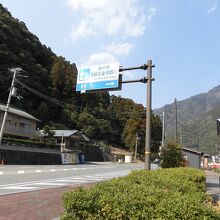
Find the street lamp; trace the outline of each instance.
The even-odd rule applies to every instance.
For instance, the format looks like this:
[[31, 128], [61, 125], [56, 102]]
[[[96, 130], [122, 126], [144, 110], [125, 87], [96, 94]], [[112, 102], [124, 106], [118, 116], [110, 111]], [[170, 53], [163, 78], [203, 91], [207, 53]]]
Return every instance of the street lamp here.
[[12, 97], [14, 93], [15, 95], [15, 90], [14, 85], [16, 77], [16, 74], [22, 70], [21, 68], [10, 68], [12, 69], [8, 69], [13, 73], [13, 76], [10, 89], [8, 98], [7, 103], [4, 114], [1, 127], [0, 134], [0, 144], [2, 144], [2, 140], [3, 134], [4, 129], [7, 117], [7, 116], [9, 109], [11, 99], [11, 95]]

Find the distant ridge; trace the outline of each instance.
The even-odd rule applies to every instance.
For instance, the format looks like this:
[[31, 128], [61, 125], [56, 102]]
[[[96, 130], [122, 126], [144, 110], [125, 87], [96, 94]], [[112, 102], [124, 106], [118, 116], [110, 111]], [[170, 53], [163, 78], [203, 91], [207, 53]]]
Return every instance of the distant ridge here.
[[[220, 117], [220, 84], [210, 90], [206, 93], [202, 93], [191, 97], [181, 101], [177, 101], [178, 123], [178, 136], [181, 140], [184, 146], [197, 149], [213, 154], [217, 153], [220, 149], [220, 138], [217, 134], [216, 127], [216, 119]], [[168, 104], [160, 108], [154, 110], [154, 113], [158, 115], [163, 111], [165, 111], [165, 118], [166, 140], [174, 138], [175, 118], [175, 106], [173, 102], [172, 104]]]

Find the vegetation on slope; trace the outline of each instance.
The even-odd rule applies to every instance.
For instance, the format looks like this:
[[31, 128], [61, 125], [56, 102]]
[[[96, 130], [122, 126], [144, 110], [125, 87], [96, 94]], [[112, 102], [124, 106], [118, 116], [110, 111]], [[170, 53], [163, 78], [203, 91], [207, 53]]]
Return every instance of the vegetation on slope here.
[[[9, 88], [12, 80], [12, 75], [7, 69], [20, 66], [25, 72], [21, 74], [28, 76], [28, 78], [19, 78], [25, 86], [23, 86], [18, 83], [16, 85], [18, 92], [24, 99], [19, 100], [13, 97], [11, 104], [26, 111], [40, 119], [39, 127], [41, 128], [45, 125], [52, 126], [57, 129], [80, 129], [92, 139], [104, 141], [113, 145], [124, 147], [133, 151], [134, 149], [137, 131], [142, 138], [139, 144], [139, 153], [144, 153], [145, 121], [145, 108], [141, 105], [136, 104], [132, 100], [114, 96], [110, 96], [108, 92], [83, 94], [76, 93], [75, 89], [77, 74], [76, 64], [68, 62], [64, 57], [59, 57], [54, 54], [51, 49], [41, 43], [35, 35], [29, 32], [25, 24], [17, 19], [12, 17], [9, 11], [0, 4], [0, 102], [6, 103]], [[157, 152], [161, 135], [161, 123], [159, 117], [152, 115], [153, 126], [152, 130], [153, 136], [153, 151]], [[40, 92], [43, 96], [35, 93], [34, 91]]]
[[[188, 147], [214, 154], [219, 152], [220, 148], [220, 140], [217, 134], [216, 123], [216, 119], [220, 117], [220, 86], [217, 86], [209, 91], [209, 92], [197, 95], [182, 101], [177, 101], [177, 109], [178, 115], [177, 119], [178, 123], [178, 138], [182, 137], [182, 142], [185, 147]], [[175, 128], [175, 107], [174, 103], [165, 106], [159, 109], [155, 109], [154, 113], [158, 115], [163, 111], [165, 111], [165, 124], [166, 140], [174, 138]]]

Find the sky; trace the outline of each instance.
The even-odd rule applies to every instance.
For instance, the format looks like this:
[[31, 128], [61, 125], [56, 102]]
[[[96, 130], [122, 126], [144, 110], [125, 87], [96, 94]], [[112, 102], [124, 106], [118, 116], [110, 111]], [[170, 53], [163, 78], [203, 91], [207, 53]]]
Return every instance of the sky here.
[[[94, 0], [0, 0], [3, 5], [11, 12], [12, 16], [24, 22], [30, 31], [36, 35], [42, 43], [51, 48], [58, 56], [62, 56], [72, 63], [76, 63], [77, 67], [117, 62], [124, 67], [130, 67], [144, 65], [150, 58], [155, 66], [153, 71], [152, 96], [152, 109], [158, 108], [173, 102], [175, 98], [180, 101], [195, 95], [205, 92], [220, 84], [220, 0], [214, 0]], [[146, 106], [146, 84], [139, 83], [123, 84], [122, 90], [110, 94], [132, 99], [136, 102]], [[147, 75], [145, 70], [123, 72], [123, 80], [134, 79], [139, 79]]]

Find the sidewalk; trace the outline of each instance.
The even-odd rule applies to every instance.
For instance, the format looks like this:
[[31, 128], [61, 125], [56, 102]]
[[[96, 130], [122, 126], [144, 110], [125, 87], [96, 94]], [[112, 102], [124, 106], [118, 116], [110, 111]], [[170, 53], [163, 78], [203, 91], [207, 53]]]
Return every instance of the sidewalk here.
[[[36, 191], [21, 193], [12, 194], [8, 195], [4, 195], [0, 196], [0, 220], [56, 220], [60, 218], [58, 218], [62, 213], [62, 197], [64, 192], [71, 191], [78, 186], [67, 186], [65, 187], [59, 187], [51, 189], [40, 190]], [[88, 187], [92, 184], [84, 184], [83, 187]]]
[[[12, 194], [8, 195], [4, 195], [0, 196], [0, 220], [57, 220], [62, 213], [62, 197], [64, 192], [71, 191], [78, 186], [67, 186], [65, 187], [60, 187], [49, 189], [35, 191], [29, 192]], [[216, 200], [220, 198], [220, 194], [219, 179], [220, 174], [216, 173], [212, 171], [205, 171], [206, 177], [207, 193], [213, 196], [214, 199]], [[88, 187], [92, 185], [91, 184], [87, 184], [83, 185]]]
[[208, 171], [205, 171], [206, 175], [206, 181], [207, 193], [211, 195], [212, 195], [213, 199], [217, 201], [218, 200], [220, 199], [220, 174], [219, 174], [215, 172], [211, 171], [206, 170]]
[[50, 220], [59, 216], [62, 212], [62, 196], [64, 192], [71, 190], [71, 187], [61, 187], [57, 188], [49, 189], [23, 193], [19, 193], [7, 195], [0, 196], [0, 220]]

